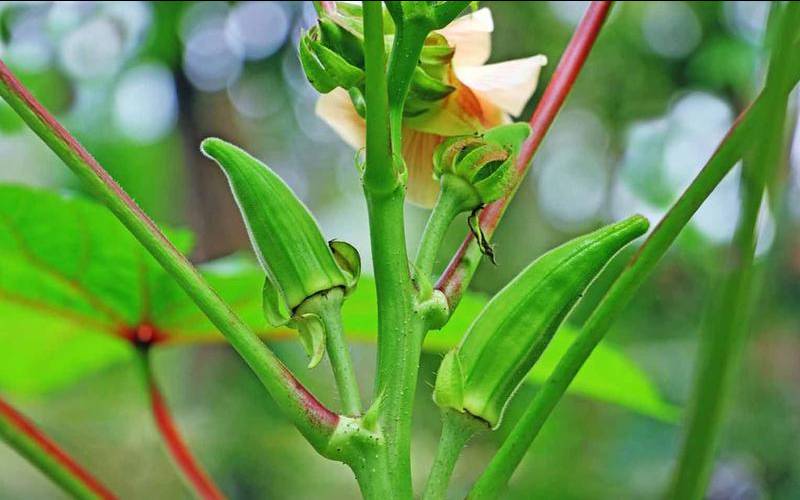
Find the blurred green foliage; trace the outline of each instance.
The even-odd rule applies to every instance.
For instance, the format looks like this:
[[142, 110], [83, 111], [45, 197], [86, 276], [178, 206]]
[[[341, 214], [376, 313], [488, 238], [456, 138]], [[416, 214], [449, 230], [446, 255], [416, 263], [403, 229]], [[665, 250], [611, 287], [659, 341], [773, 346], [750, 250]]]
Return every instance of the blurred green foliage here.
[[[309, 4], [296, 2], [211, 2], [45, 3], [4, 3], [0, 7], [0, 56], [141, 204], [162, 223], [190, 227], [197, 236], [194, 259], [201, 262], [247, 248], [246, 235], [220, 172], [198, 154], [199, 141], [210, 134], [230, 139], [269, 163], [308, 204], [329, 236], [354, 242], [369, 263], [366, 219], [352, 154], [314, 115], [315, 96], [300, 71], [294, 44], [300, 29], [309, 25], [314, 13]], [[492, 294], [539, 254], [574, 235], [638, 211], [655, 221], [707, 158], [732, 121], [759, 87], [762, 63], [761, 34], [767, 6], [761, 2], [623, 2], [616, 5], [577, 83], [496, 237], [499, 266], [483, 265], [474, 283], [475, 290]], [[786, 166], [787, 195], [767, 209], [759, 254], [767, 269], [765, 290], [720, 452], [709, 498], [795, 498], [800, 496], [800, 398], [798, 394], [800, 347], [800, 241], [797, 237], [797, 153]], [[156, 355], [156, 373], [190, 446], [231, 498], [310, 498], [325, 490], [332, 497], [352, 497], [356, 491], [346, 468], [320, 460], [279, 415], [251, 374], [224, 344], [167, 347]], [[512, 482], [511, 496], [525, 498], [652, 498], [662, 491], [680, 435], [677, 426], [585, 398], [566, 398], [547, 423], [538, 444]], [[723, 248], [736, 221], [736, 181], [721, 185], [633, 301], [609, 338], [675, 407], [687, 398], [697, 338]], [[72, 386], [12, 399], [61, 444], [127, 498], [186, 498], [187, 494], [157, 439], [132, 365], [107, 363]], [[544, 53], [550, 61], [538, 90], [522, 117], [528, 117], [551, 74], [586, 3], [582, 2], [487, 2], [495, 17], [493, 61]], [[0, 102], [0, 181], [79, 190], [53, 157]], [[437, 436], [438, 416], [429, 395], [439, 355], [425, 356], [417, 406], [415, 478], [423, 480]], [[54, 498], [59, 493], [9, 449], [0, 446], [0, 498]], [[467, 449], [457, 469], [454, 492], [464, 493], [501, 436], [485, 435]], [[332, 384], [306, 371], [303, 352], [293, 343], [275, 343], [276, 350], [324, 399], [336, 395]], [[625, 259], [617, 259], [594, 284], [569, 321], [579, 326]], [[42, 323], [53, 343], [43, 363], [54, 369], [65, 354], [84, 352]], [[357, 343], [353, 354], [369, 392], [374, 349]], [[536, 386], [525, 386], [508, 411], [512, 423]], [[408, 208], [408, 233], [419, 234], [426, 212]], [[450, 230], [447, 248], [455, 249], [467, 227], [462, 219]], [[10, 374], [2, 364], [0, 381]], [[10, 277], [7, 265], [0, 280]]]

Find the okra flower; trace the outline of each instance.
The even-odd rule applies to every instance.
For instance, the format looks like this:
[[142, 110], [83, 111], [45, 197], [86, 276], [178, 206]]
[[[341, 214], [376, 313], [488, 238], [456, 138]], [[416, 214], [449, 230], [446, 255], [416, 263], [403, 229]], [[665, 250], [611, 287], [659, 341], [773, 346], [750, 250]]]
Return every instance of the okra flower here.
[[[441, 54], [442, 67], [440, 84], [448, 88], [429, 108], [413, 116], [406, 113], [403, 134], [403, 154], [409, 173], [407, 199], [413, 203], [427, 207], [433, 206], [440, 185], [434, 180], [432, 159], [435, 148], [447, 137], [479, 133], [510, 121], [510, 116], [519, 116], [535, 90], [541, 68], [548, 60], [542, 55], [492, 64], [485, 64], [490, 55], [493, 20], [489, 9], [483, 8], [456, 20], [444, 28], [433, 33], [426, 45], [430, 54]], [[365, 147], [365, 121], [354, 106], [353, 94], [340, 86], [321, 96], [316, 107], [317, 114], [337, 132], [345, 142], [357, 149]], [[443, 53], [439, 44], [444, 40], [454, 52]], [[424, 48], [420, 63], [424, 66], [426, 53]], [[413, 83], [408, 99], [414, 99]]]

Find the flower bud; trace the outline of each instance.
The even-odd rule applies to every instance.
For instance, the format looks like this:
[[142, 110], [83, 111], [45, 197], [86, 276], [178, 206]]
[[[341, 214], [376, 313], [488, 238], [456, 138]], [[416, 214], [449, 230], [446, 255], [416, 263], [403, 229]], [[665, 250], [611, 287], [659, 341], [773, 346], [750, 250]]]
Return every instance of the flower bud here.
[[432, 31], [428, 36], [422, 49], [419, 60], [421, 67], [429, 74], [434, 77], [442, 79], [446, 76], [446, 71], [449, 67], [455, 52], [455, 48], [451, 46], [443, 35]]
[[349, 63], [359, 68], [364, 68], [364, 60], [363, 37], [356, 34], [338, 25], [330, 19], [322, 17], [318, 22], [320, 42], [328, 48], [341, 55]]
[[520, 145], [530, 132], [529, 126], [524, 122], [496, 127], [482, 136], [458, 136], [447, 139], [436, 149], [433, 160], [435, 176], [441, 179], [443, 190], [462, 189], [463, 211], [472, 210], [503, 197], [513, 185], [515, 178], [515, 164]]
[[267, 275], [263, 292], [264, 313], [269, 324], [275, 326], [290, 323], [299, 329], [304, 344], [312, 357], [312, 364], [319, 360], [324, 350], [324, 331], [313, 310], [304, 307], [301, 315], [296, 314], [301, 305], [313, 296], [336, 289], [348, 291], [355, 287], [360, 273], [360, 260], [357, 252], [352, 246], [340, 241], [326, 242], [311, 213], [278, 176], [264, 164], [239, 148], [219, 139], [210, 138], [203, 141], [201, 147], [204, 153], [218, 163], [227, 177], [245, 222], [255, 252]]
[[439, 406], [468, 414], [495, 428], [500, 424], [504, 409], [542, 353], [566, 316], [591, 282], [618, 251], [647, 230], [648, 222], [642, 215], [633, 217], [572, 240], [545, 254], [531, 264], [489, 302], [473, 323], [458, 346], [445, 357], [437, 375], [434, 398]]
[[440, 101], [455, 91], [455, 87], [443, 82], [441, 78], [434, 78], [421, 67], [417, 66], [414, 71], [405, 104], [404, 113], [405, 117], [413, 117], [418, 116], [430, 110], [436, 102]]
[[[321, 30], [315, 26], [301, 38], [299, 49], [300, 62], [309, 81], [315, 89], [322, 93], [327, 93], [338, 87], [348, 89], [362, 85], [365, 75], [363, 69], [351, 64], [342, 53], [340, 40], [336, 40], [330, 43], [340, 51], [337, 51], [321, 43], [319, 39]], [[338, 31], [347, 33], [344, 29]]]

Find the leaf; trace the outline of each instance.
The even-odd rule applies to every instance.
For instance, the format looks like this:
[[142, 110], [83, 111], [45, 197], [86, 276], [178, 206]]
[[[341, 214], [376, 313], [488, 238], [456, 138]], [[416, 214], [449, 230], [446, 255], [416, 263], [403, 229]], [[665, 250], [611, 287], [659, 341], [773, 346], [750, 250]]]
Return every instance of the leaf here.
[[[0, 330], [0, 388], [24, 392], [34, 392], [54, 388], [120, 361], [129, 359], [132, 353], [127, 337], [139, 325], [155, 326], [156, 333], [171, 315], [171, 307], [189, 300], [183, 292], [105, 207], [89, 201], [19, 186], [0, 186]], [[168, 236], [183, 252], [191, 248], [191, 235], [185, 231], [169, 231]]]
[[[96, 203], [36, 189], [6, 185], [0, 187], [0, 348], [0, 390], [33, 393], [57, 389], [117, 363], [132, 360], [132, 344], [124, 336], [125, 330], [144, 322], [154, 327], [162, 345], [201, 342], [221, 342], [223, 338], [188, 297], [146, 252], [106, 208]], [[570, 387], [570, 392], [613, 403], [662, 420], [674, 420], [677, 410], [663, 400], [644, 372], [620, 351], [607, 343], [600, 343]], [[252, 258], [236, 254], [199, 267], [208, 281], [249, 325], [270, 341], [295, 339], [295, 333], [287, 329], [267, 330], [260, 305], [264, 274]], [[356, 290], [347, 298], [344, 308], [345, 328], [351, 342], [375, 343], [376, 324], [374, 283], [363, 275]], [[442, 353], [456, 344], [487, 301], [478, 294], [466, 294], [445, 329], [429, 333], [424, 346], [427, 351]], [[530, 382], [541, 383], [549, 374], [576, 334], [574, 328], [561, 328], [529, 376]], [[191, 235], [185, 231], [168, 231], [169, 238], [185, 252], [191, 248]]]

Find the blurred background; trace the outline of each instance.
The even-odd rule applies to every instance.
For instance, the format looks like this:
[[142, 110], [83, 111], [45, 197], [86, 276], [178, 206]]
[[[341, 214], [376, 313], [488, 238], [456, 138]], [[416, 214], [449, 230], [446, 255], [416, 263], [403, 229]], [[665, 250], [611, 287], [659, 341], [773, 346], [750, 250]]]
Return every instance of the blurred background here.
[[[366, 214], [352, 152], [313, 112], [317, 94], [306, 81], [295, 53], [299, 33], [315, 21], [310, 2], [0, 2], [0, 56], [150, 214], [163, 224], [189, 227], [198, 235], [194, 261], [203, 262], [250, 246], [221, 171], [198, 153], [200, 139], [214, 134], [241, 145], [275, 169], [315, 213], [326, 235], [356, 244], [369, 273], [370, 261]], [[757, 92], [763, 68], [762, 35], [768, 8], [767, 2], [622, 2], [615, 7], [571, 95], [534, 162], [534, 166], [496, 236], [499, 267], [483, 266], [472, 288], [491, 295], [540, 253], [575, 235], [638, 211], [656, 221], [706, 161], [736, 116]], [[795, 151], [786, 170], [787, 195], [777, 209], [764, 208], [758, 252], [765, 266], [764, 289], [727, 420], [709, 499], [800, 498], [800, 245], [796, 230], [800, 220], [800, 134], [794, 134]], [[321, 460], [281, 416], [249, 370], [224, 346], [170, 348], [156, 353], [156, 373], [188, 443], [222, 488], [234, 498], [353, 498], [358, 492], [347, 468]], [[574, 396], [559, 405], [510, 487], [513, 498], [655, 498], [662, 492], [679, 444], [679, 426]], [[682, 406], [688, 397], [699, 328], [716, 285], [721, 258], [738, 218], [738, 182], [734, 172], [713, 193], [609, 335], [648, 374], [668, 401]], [[154, 430], [135, 366], [118, 365], [57, 392], [8, 398], [125, 498], [190, 498]], [[543, 53], [551, 61], [522, 119], [528, 118], [588, 2], [481, 2], [492, 9], [495, 20], [493, 62]], [[0, 101], [0, 181], [77, 191], [82, 188], [51, 152]], [[417, 409], [415, 445], [417, 480], [423, 480], [438, 437], [438, 415], [429, 395], [438, 356], [424, 357]], [[5, 445], [0, 444], [0, 498], [60, 498], [61, 493]], [[461, 497], [497, 445], [498, 435], [484, 435], [467, 448], [458, 467], [453, 491]], [[304, 372], [304, 355], [295, 344], [275, 344], [275, 348], [323, 398], [332, 396], [333, 386]], [[413, 249], [428, 212], [411, 206], [407, 210], [409, 246]], [[356, 345], [353, 356], [370, 385], [374, 348]], [[570, 319], [579, 324], [608, 282], [601, 279]], [[512, 421], [535, 388], [525, 386], [507, 418]], [[467, 227], [459, 222], [449, 234], [448, 246], [455, 249]]]

